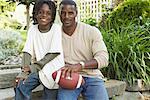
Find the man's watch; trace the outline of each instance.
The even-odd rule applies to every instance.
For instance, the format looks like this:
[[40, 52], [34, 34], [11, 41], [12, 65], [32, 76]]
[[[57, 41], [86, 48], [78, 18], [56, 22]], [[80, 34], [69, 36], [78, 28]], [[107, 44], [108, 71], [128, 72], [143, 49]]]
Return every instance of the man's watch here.
[[85, 67], [85, 63], [81, 61], [81, 62], [78, 63], [81, 65], [82, 69], [86, 68]]

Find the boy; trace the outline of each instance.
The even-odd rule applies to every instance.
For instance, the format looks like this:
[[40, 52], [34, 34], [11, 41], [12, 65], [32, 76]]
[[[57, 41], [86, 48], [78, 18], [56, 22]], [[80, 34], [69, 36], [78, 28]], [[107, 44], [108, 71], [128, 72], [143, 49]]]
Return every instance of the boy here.
[[[34, 6], [33, 11], [33, 17], [34, 25], [33, 25], [29, 28], [28, 33], [27, 39], [23, 50], [23, 54], [22, 63], [23, 65], [21, 74], [17, 76], [16, 81], [17, 83], [15, 91], [15, 100], [30, 100], [31, 98], [31, 94], [32, 90], [42, 83], [44, 86], [44, 100], [48, 100], [52, 99], [53, 94], [50, 92], [51, 93], [46, 92], [50, 90], [47, 89], [52, 89], [57, 88], [54, 81], [53, 80], [51, 74], [55, 71], [62, 67], [64, 64], [62, 47], [61, 38], [61, 27], [59, 27], [59, 25], [54, 24], [55, 17], [56, 13], [56, 7], [53, 1], [47, 0], [38, 0]], [[35, 60], [32, 62], [33, 58]]]

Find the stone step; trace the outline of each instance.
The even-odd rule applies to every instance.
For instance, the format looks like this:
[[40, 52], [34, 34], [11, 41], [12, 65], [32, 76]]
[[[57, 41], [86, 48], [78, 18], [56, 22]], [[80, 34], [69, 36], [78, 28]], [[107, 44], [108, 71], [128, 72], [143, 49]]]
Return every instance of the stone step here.
[[[19, 73], [21, 72], [21, 69], [19, 65], [9, 65], [5, 66], [0, 66], [0, 100], [13, 100], [15, 93], [14, 94], [14, 89], [12, 87], [14, 84], [14, 80], [15, 78], [18, 74]], [[124, 92], [126, 87], [126, 83], [122, 81], [114, 80], [109, 80], [105, 82], [105, 85], [108, 92], [109, 97], [112, 98], [113, 96], [122, 95]], [[41, 84], [39, 87], [38, 87], [34, 90], [33, 91], [33, 96], [34, 100], [36, 100], [40, 98], [42, 94], [42, 91], [41, 91], [43, 88]]]
[[[114, 96], [124, 95], [123, 94], [125, 90], [126, 84], [126, 83], [122, 81], [114, 80], [109, 80], [105, 82], [105, 85], [110, 99], [111, 98]], [[13, 88], [7, 88], [5, 89], [0, 89], [0, 100], [14, 100], [14, 96], [15, 94]], [[41, 100], [38, 98], [41, 98], [42, 93], [41, 89], [42, 91], [43, 88], [41, 84], [40, 86], [36, 88], [33, 92], [33, 100], [39, 100], [37, 99]], [[78, 100], [83, 100], [80, 96], [80, 99]]]
[[18, 73], [22, 72], [21, 71], [21, 68], [15, 68], [13, 69], [4, 69], [0, 70], [0, 88], [8, 88], [13, 86], [14, 84], [15, 77], [19, 74]]
[[21, 65], [0, 65], [0, 70], [7, 69], [12, 69], [17, 68], [21, 68]]
[[[0, 90], [0, 100], [14, 100], [15, 92], [14, 93], [14, 89], [12, 86], [11, 88], [1, 89]], [[32, 94], [33, 98], [33, 100], [40, 100], [41, 98], [42, 91], [40, 90], [43, 90], [43, 86], [41, 85], [39, 86], [35, 89], [34, 89]]]

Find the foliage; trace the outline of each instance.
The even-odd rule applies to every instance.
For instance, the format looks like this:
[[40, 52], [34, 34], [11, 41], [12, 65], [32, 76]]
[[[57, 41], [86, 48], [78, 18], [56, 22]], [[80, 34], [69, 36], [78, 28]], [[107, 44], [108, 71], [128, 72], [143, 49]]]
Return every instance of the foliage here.
[[126, 0], [126, 1], [122, 3], [117, 7], [108, 15], [104, 16], [105, 21], [102, 21], [100, 25], [100, 29], [103, 34], [104, 40], [107, 46], [110, 58], [110, 62], [109, 67], [102, 69], [102, 72], [109, 78], [124, 80], [124, 79], [131, 85], [133, 84], [134, 80], [139, 79], [143, 79], [144, 83], [146, 84], [150, 84], [150, 30], [150, 1], [148, 0]]
[[[127, 0], [123, 2], [124, 3], [119, 4], [119, 6], [115, 8], [113, 12], [111, 13], [110, 14], [106, 22], [108, 24], [106, 25], [110, 24], [110, 27], [115, 29], [116, 26], [113, 26], [116, 24], [120, 26], [127, 24], [131, 21], [136, 24], [140, 22], [137, 21], [141, 21], [140, 24], [144, 24], [141, 19], [142, 18], [146, 18], [150, 17], [150, 0]], [[108, 27], [109, 27], [109, 26], [105, 26]], [[135, 20], [136, 19], [138, 20]], [[123, 24], [124, 23], [126, 24]]]
[[85, 19], [81, 22], [83, 22], [93, 26], [96, 26], [97, 23], [95, 18], [90, 18], [92, 17]]
[[0, 5], [1, 9], [0, 7], [0, 13], [7, 12], [7, 11], [11, 12], [15, 11], [16, 4], [15, 6], [14, 2], [13, 4], [8, 2], [5, 1], [7, 0], [0, 0]]
[[17, 31], [21, 34], [22, 40], [24, 42], [21, 43], [19, 51], [22, 51], [23, 48], [27, 37], [27, 30], [21, 30]]
[[0, 32], [0, 61], [4, 60], [5, 59], [10, 56], [18, 55], [20, 52], [20, 46], [22, 42], [22, 39], [20, 33], [17, 32], [12, 30], [7, 30], [1, 29]]
[[30, 5], [34, 5], [37, 0], [8, 0], [6, 1], [10, 3], [14, 3], [18, 2], [18, 6], [20, 4], [22, 4], [26, 6], [27, 18], [26, 16], [27, 22], [27, 30], [29, 27], [30, 19], [29, 8], [30, 10]]
[[34, 5], [35, 1], [38, 1], [36, 0], [7, 0], [7, 2], [12, 3], [19, 2], [19, 4], [29, 5], [32, 4]]
[[21, 24], [19, 23], [14, 19], [8, 17], [4, 17], [0, 16], [0, 21], [1, 25], [0, 23], [0, 28], [7, 29], [9, 28], [14, 29], [20, 29], [21, 28]]
[[135, 25], [134, 20], [129, 23], [126, 25], [123, 24], [121, 28], [117, 23], [115, 24], [116, 28], [117, 29], [110, 29], [110, 27], [100, 27], [100, 29], [103, 34], [104, 39], [107, 46], [110, 58], [110, 62], [109, 67], [105, 68], [102, 70], [105, 75], [110, 78], [113, 78], [121, 80], [125, 79], [130, 83], [128, 84], [132, 85], [135, 79], [143, 79], [145, 84], [150, 84], [150, 30], [150, 18], [148, 18], [144, 20], [145, 24], [141, 25], [139, 24], [141, 23], [136, 24]]

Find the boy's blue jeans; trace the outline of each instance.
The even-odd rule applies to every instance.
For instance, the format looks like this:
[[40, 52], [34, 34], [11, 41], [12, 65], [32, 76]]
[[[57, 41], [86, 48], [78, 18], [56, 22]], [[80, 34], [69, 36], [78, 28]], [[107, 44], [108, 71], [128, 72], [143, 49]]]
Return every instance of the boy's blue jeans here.
[[74, 90], [68, 90], [60, 88], [58, 91], [58, 97], [57, 95], [58, 100], [77, 100], [77, 99], [81, 92], [82, 94], [85, 99], [86, 100], [109, 100], [107, 92], [105, 87], [104, 84], [103, 80], [102, 80], [98, 78], [94, 78], [84, 77], [85, 82], [86, 83], [79, 88]]
[[[24, 81], [21, 80], [18, 85], [15, 89], [15, 100], [31, 100], [31, 94], [33, 89], [34, 89], [42, 83], [39, 81], [39, 78], [37, 73], [31, 73], [29, 77]], [[56, 94], [57, 90], [50, 90], [45, 87], [44, 86], [43, 96], [44, 97], [40, 99], [45, 100], [55, 100], [56, 98], [57, 92]]]

